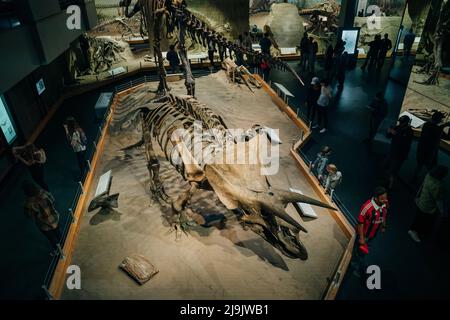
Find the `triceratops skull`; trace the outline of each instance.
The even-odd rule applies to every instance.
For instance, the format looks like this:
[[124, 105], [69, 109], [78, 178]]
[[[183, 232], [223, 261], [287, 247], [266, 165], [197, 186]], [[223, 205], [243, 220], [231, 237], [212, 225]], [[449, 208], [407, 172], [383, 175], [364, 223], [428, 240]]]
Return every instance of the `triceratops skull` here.
[[[292, 258], [307, 259], [308, 255], [306, 250], [299, 237], [300, 231], [308, 232], [284, 210], [290, 202], [302, 202], [335, 210], [335, 208], [327, 204], [298, 193], [271, 187], [265, 175], [261, 173], [262, 166], [261, 162], [252, 164], [248, 163], [242, 164], [227, 164], [225, 160], [218, 163], [212, 163], [205, 166], [205, 175], [209, 184], [222, 202], [227, 208], [239, 214], [242, 222], [251, 229], [277, 248], [284, 254]], [[259, 146], [263, 143], [269, 143], [265, 134], [260, 134], [249, 141], [226, 145], [222, 154], [223, 158], [227, 154], [245, 150], [247, 159], [250, 152], [259, 152]], [[221, 156], [216, 155], [216, 160]]]

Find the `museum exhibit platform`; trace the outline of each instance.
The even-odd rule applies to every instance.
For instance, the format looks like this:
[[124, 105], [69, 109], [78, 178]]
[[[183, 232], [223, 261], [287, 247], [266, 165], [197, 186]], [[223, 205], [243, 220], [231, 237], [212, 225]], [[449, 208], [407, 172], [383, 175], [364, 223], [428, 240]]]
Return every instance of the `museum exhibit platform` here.
[[[334, 299], [349, 263], [354, 239], [354, 229], [340, 210], [332, 210], [311, 206], [317, 219], [301, 216], [292, 204], [287, 207], [288, 214], [307, 229], [308, 233], [300, 232], [300, 238], [308, 251], [308, 260], [290, 259], [254, 232], [242, 228], [235, 214], [223, 206], [213, 191], [198, 191], [190, 201], [192, 208], [203, 216], [204, 224], [194, 226], [185, 234], [177, 235], [166, 220], [171, 210], [153, 201], [148, 187], [150, 179], [143, 148], [122, 150], [140, 140], [139, 128], [132, 127], [118, 135], [112, 135], [109, 128], [118, 110], [147, 101], [157, 86], [157, 82], [144, 82], [131, 88], [118, 88], [109, 111], [105, 116], [106, 121], [80, 198], [74, 214], [74, 222], [70, 227], [63, 251], [65, 258], [59, 261], [49, 287], [51, 297], [62, 299]], [[310, 129], [271, 87], [257, 76], [264, 86], [252, 93], [246, 86], [231, 83], [222, 71], [197, 79], [196, 98], [222, 117], [229, 128], [249, 128], [257, 124], [280, 130], [280, 170], [276, 175], [268, 177], [271, 185], [278, 188], [299, 190], [304, 194], [334, 205], [297, 151], [309, 138]], [[134, 255], [144, 256], [159, 272], [141, 286], [118, 267], [124, 259]], [[160, 152], [161, 177], [168, 195], [172, 198], [189, 187]], [[119, 193], [118, 208], [105, 208], [88, 212], [89, 204], [101, 187], [101, 180], [108, 171], [112, 175], [108, 194]], [[70, 265], [78, 265], [82, 271], [83, 282], [81, 290], [70, 290], [65, 286], [67, 275], [64, 270]], [[183, 80], [169, 83], [172, 95], [185, 95], [185, 89]]]

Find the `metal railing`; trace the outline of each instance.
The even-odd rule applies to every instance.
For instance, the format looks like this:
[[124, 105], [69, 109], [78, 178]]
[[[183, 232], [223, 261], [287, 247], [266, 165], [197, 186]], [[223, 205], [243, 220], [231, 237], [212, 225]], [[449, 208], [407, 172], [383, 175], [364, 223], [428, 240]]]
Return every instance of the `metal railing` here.
[[[335, 190], [332, 190], [330, 194], [330, 199], [344, 215], [345, 217], [351, 225], [355, 227], [357, 225], [357, 221], [356, 219], [346, 207], [341, 200], [337, 194]], [[310, 165], [313, 162], [308, 157], [301, 149], [296, 149], [297, 152], [303, 160], [306, 163]], [[314, 171], [310, 170], [310, 174], [312, 174], [317, 180], [319, 184], [323, 186], [322, 182], [319, 179], [317, 175]]]
[[[307, 119], [307, 116], [303, 112], [300, 106], [296, 106], [289, 102], [287, 96], [277, 88], [273, 86], [272, 82], [269, 80], [269, 85], [286, 104], [290, 108], [295, 111], [297, 117], [305, 123], [311, 130], [311, 121]], [[330, 199], [338, 208], [344, 215], [345, 217], [352, 226], [356, 226], [357, 222], [356, 218], [352, 215], [350, 211], [348, 210], [334, 190], [333, 189], [330, 195]], [[295, 150], [298, 153], [305, 163], [309, 164], [312, 162], [300, 148]], [[317, 176], [313, 171], [310, 171], [316, 178], [320, 185], [322, 185]], [[302, 141], [303, 139], [303, 131], [302, 133]], [[254, 70], [257, 71], [257, 69]]]
[[54, 298], [51, 294], [49, 290], [54, 273], [60, 260], [64, 260], [66, 257], [64, 250], [64, 246], [72, 224], [77, 222], [75, 215], [75, 212], [81, 196], [85, 193], [84, 186], [85, 181], [92, 169], [91, 164], [94, 157], [97, 151], [97, 146], [102, 136], [103, 129], [107, 123], [107, 120], [111, 111], [111, 105], [116, 93], [120, 91], [115, 91], [108, 107], [98, 128], [96, 136], [92, 141], [87, 155], [87, 163], [86, 168], [82, 175], [80, 181], [76, 182], [77, 186], [73, 199], [70, 206], [67, 210], [64, 215], [61, 215], [62, 224], [60, 222], [61, 236], [60, 242], [57, 246], [57, 250], [55, 250], [43, 282], [41, 287], [46, 295], [47, 299], [51, 300]]

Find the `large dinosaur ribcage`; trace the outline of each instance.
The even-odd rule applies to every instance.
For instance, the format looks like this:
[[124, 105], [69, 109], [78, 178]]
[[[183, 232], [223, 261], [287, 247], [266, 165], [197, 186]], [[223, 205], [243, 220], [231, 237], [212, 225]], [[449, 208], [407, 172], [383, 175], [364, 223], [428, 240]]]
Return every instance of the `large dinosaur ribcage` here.
[[[234, 143], [233, 138], [229, 133], [222, 119], [210, 109], [190, 96], [176, 96], [168, 95], [155, 104], [154, 108], [143, 114], [143, 138], [146, 148], [147, 159], [150, 166], [158, 164], [154, 153], [153, 142], [157, 142], [167, 159], [185, 180], [200, 182], [202, 174], [196, 175], [192, 173], [196, 171], [202, 172], [206, 164], [214, 159], [228, 143]], [[190, 166], [190, 170], [186, 170], [186, 166]]]

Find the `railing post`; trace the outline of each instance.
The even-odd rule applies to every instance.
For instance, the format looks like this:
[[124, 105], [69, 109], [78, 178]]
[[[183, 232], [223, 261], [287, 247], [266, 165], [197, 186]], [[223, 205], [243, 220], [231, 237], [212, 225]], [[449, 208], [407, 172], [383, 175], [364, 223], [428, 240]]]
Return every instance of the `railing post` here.
[[83, 196], [84, 192], [84, 188], [83, 185], [81, 181], [78, 182], [78, 183], [81, 188], [82, 194]]
[[56, 250], [59, 254], [60, 255], [60, 259], [63, 260], [65, 259], [65, 256], [60, 244], [59, 242], [56, 246], [57, 246], [57, 250]]
[[46, 296], [48, 300], [54, 300], [54, 298], [47, 288], [46, 285], [42, 285], [41, 289], [42, 288], [43, 289]]
[[90, 160], [87, 160], [87, 162], [89, 170], [90, 172], [92, 169]]
[[73, 224], [76, 220], [76, 217], [75, 216], [72, 208], [69, 208], [69, 214], [70, 214], [72, 218], [72, 222]]

